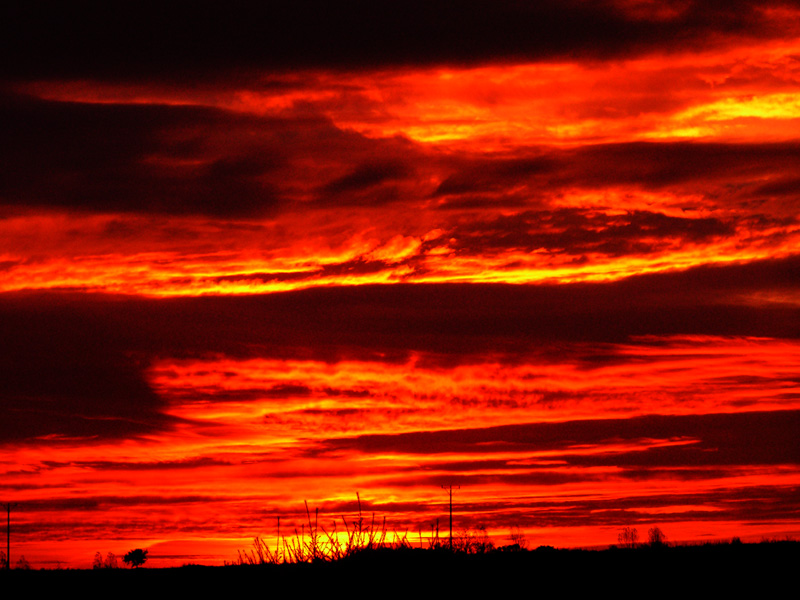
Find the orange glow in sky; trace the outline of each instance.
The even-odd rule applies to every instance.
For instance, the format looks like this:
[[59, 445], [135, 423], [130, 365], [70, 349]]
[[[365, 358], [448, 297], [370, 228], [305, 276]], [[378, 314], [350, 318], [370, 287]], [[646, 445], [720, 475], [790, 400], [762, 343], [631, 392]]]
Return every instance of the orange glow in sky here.
[[[697, 2], [609, 2], [595, 3], [508, 3], [460, 15], [469, 47], [435, 2], [403, 27], [403, 16], [332, 14], [251, 14], [252, 21], [286, 27], [256, 36], [237, 15], [228, 33], [198, 16], [197, 30], [217, 33], [173, 47], [171, 10], [157, 22], [128, 14], [134, 38], [83, 31], [87, 45], [48, 53], [64, 33], [54, 25], [40, 25], [42, 50], [15, 54], [0, 79], [4, 132], [0, 193], [0, 328], [2, 377], [0, 499], [17, 504], [12, 561], [22, 553], [35, 566], [89, 566], [94, 553], [150, 547], [152, 565], [229, 562], [258, 535], [274, 543], [276, 517], [289, 531], [305, 521], [304, 500], [330, 520], [357, 511], [356, 498], [417, 544], [446, 513], [442, 485], [457, 485], [457, 527], [485, 527], [498, 546], [519, 526], [532, 545], [585, 546], [614, 544], [622, 526], [660, 527], [672, 541], [800, 536], [795, 506], [800, 477], [797, 435], [800, 418], [800, 31], [792, 3], [736, 0], [727, 10]], [[380, 45], [360, 28], [383, 26]]]

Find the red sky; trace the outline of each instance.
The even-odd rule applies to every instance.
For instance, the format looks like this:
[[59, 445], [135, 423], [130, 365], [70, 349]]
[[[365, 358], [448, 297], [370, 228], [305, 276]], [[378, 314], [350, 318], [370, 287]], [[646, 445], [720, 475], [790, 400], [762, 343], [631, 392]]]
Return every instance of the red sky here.
[[612, 544], [623, 526], [660, 527], [672, 541], [800, 536], [800, 178], [800, 4], [783, 0], [554, 2], [407, 2], [394, 10], [359, 1], [339, 9], [276, 1], [255, 9], [244, 3], [118, 3], [112, 8], [27, 5], [2, 9], [0, 233], [0, 501], [12, 503], [12, 562], [22, 554], [35, 566], [87, 566], [95, 553], [149, 547], [152, 565], [231, 561], [257, 534], [274, 540], [276, 516], [288, 530], [304, 518], [304, 500], [321, 511], [325, 524], [355, 511], [357, 491], [365, 509], [415, 541], [446, 513], [446, 485], [455, 485], [456, 528], [485, 526], [499, 545], [519, 526], [533, 547]]

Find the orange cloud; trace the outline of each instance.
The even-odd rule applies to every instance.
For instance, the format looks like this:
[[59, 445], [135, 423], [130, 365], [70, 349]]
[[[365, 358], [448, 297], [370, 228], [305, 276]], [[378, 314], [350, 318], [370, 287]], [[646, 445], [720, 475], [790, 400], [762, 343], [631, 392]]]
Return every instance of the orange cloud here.
[[[11, 55], [2, 77], [0, 163], [0, 362], [7, 367], [0, 423], [2, 489], [19, 507], [20, 542], [30, 559], [61, 560], [40, 539], [72, 552], [117, 551], [120, 541], [152, 549], [153, 564], [174, 564], [166, 555], [202, 544], [217, 563], [258, 534], [272, 536], [277, 515], [288, 532], [304, 524], [304, 499], [326, 516], [355, 516], [359, 491], [365, 511], [375, 511], [422, 544], [447, 507], [441, 485], [457, 484], [457, 526], [484, 525], [499, 544], [512, 526], [520, 526], [536, 545], [613, 544], [620, 526], [659, 524], [673, 540], [797, 532], [798, 328], [799, 179], [797, 10], [787, 5], [734, 0], [724, 5], [617, 0], [594, 4], [495, 2], [452, 19], [449, 6], [410, 2], [398, 16], [378, 6], [302, 11], [268, 5], [226, 18], [233, 39], [175, 37], [168, 6], [159, 21], [128, 6], [126, 31], [57, 30], [58, 10], [37, 30], [4, 23]], [[200, 15], [179, 15], [196, 19], [190, 32], [219, 30]]]

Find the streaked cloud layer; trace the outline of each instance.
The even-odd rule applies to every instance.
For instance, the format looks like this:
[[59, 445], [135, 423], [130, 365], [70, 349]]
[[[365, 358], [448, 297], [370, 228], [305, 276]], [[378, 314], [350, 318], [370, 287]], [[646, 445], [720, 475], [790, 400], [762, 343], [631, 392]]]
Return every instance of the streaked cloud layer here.
[[518, 524], [536, 545], [612, 544], [621, 526], [660, 526], [672, 540], [797, 535], [800, 293], [799, 5], [793, 2], [631, 2], [502, 3], [404, 3], [401, 11], [358, 2], [342, 10], [273, 2], [261, 8], [176, 3], [152, 13], [150, 3], [125, 3], [90, 14], [83, 5], [4, 8], [0, 102], [4, 134], [0, 149], [0, 359], [3, 365], [1, 496], [19, 504], [19, 542], [31, 560], [88, 564], [94, 552], [150, 545], [152, 553], [221, 562], [257, 534], [273, 535], [274, 517], [300, 522], [303, 499], [332, 515], [355, 510], [355, 493], [401, 531], [426, 532], [443, 511], [442, 484], [458, 485], [458, 526], [485, 524], [499, 543]]

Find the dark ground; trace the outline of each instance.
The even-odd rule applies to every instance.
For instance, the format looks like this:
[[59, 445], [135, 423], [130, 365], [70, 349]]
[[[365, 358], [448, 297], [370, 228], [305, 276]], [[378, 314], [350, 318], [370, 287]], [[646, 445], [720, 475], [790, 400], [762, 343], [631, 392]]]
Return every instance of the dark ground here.
[[327, 594], [335, 598], [382, 595], [420, 597], [583, 597], [659, 597], [666, 596], [713, 597], [757, 594], [757, 598], [796, 597], [800, 563], [800, 542], [772, 542], [755, 544], [716, 544], [628, 550], [614, 549], [604, 551], [539, 549], [534, 551], [498, 552], [482, 555], [461, 555], [425, 550], [382, 550], [365, 553], [333, 563], [284, 565], [208, 567], [190, 566], [169, 569], [61, 570], [40, 570], [0, 572], [0, 580], [11, 597], [56, 593], [77, 592], [83, 596], [136, 597], [198, 594], [202, 597], [239, 598], [255, 594], [259, 596]]

